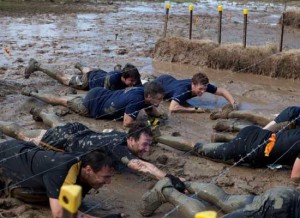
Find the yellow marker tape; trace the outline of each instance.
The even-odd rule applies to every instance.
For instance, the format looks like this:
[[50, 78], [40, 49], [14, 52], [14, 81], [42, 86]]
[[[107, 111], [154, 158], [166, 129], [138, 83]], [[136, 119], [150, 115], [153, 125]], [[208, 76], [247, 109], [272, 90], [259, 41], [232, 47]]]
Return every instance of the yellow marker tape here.
[[218, 7], [218, 11], [221, 12], [223, 9], [222, 5], [219, 5]]
[[61, 187], [59, 198], [59, 202], [62, 207], [69, 212], [73, 214], [77, 213], [79, 207], [81, 203], [82, 194], [82, 190], [81, 186], [77, 185], [65, 185]]
[[192, 11], [193, 11], [194, 7], [195, 6], [191, 4], [190, 6], [189, 4], [189, 10]]
[[248, 9], [244, 9], [243, 11], [244, 15], [247, 15], [248, 13]]
[[203, 211], [205, 212], [200, 212], [196, 214], [195, 214], [194, 218], [217, 218], [217, 213], [214, 211]]
[[165, 9], [170, 9], [170, 5], [171, 7], [170, 3], [166, 3], [165, 7], [167, 8]]

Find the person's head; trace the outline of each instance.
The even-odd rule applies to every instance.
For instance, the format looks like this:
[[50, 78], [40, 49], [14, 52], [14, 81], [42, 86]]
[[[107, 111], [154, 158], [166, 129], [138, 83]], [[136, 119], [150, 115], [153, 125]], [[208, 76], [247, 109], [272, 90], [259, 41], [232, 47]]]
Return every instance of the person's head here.
[[164, 95], [164, 90], [162, 86], [158, 83], [153, 81], [151, 82], [149, 82], [144, 85], [144, 93], [145, 101], [146, 103], [157, 107], [163, 99]]
[[106, 184], [110, 184], [111, 180], [111, 177], [114, 175], [114, 171], [115, 163], [111, 156], [103, 151], [95, 150], [96, 151], [92, 151], [85, 155], [81, 158], [81, 174], [80, 176], [83, 181], [91, 186], [92, 188], [97, 189], [101, 188], [102, 186]]
[[140, 80], [140, 74], [138, 70], [134, 65], [127, 63], [123, 69], [121, 70], [122, 76], [121, 74], [121, 79], [124, 84], [129, 87], [136, 85]]
[[209, 83], [209, 79], [208, 79], [207, 75], [201, 72], [200, 72], [196, 74], [192, 77], [192, 95], [201, 96], [206, 90]]
[[129, 130], [127, 137], [127, 145], [130, 151], [138, 157], [142, 157], [144, 153], [149, 151], [150, 150], [150, 146], [152, 143], [153, 135], [150, 127], [143, 123], [137, 122], [133, 124]]

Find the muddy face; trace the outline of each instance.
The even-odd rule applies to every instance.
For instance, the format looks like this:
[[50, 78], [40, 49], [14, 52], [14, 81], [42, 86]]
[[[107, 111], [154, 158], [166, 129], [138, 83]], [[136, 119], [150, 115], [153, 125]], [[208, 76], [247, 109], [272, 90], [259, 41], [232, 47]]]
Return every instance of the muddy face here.
[[152, 144], [152, 137], [144, 133], [142, 133], [139, 138], [140, 139], [136, 140], [132, 137], [128, 137], [130, 138], [127, 141], [129, 149], [133, 152], [131, 153], [133, 153], [139, 157], [141, 157], [145, 154], [143, 153], [149, 152], [151, 144]]

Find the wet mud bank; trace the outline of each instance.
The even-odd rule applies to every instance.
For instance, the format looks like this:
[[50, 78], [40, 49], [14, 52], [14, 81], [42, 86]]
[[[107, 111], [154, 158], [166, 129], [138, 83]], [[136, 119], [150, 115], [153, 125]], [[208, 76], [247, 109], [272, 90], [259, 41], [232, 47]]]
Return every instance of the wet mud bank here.
[[222, 44], [220, 47], [218, 44], [211, 41], [203, 40], [191, 40], [183, 38], [166, 37], [168, 38], [161, 38], [156, 42], [153, 56], [155, 60], [187, 64], [191, 64], [197, 66], [206, 66], [215, 69], [226, 69], [241, 73], [248, 72], [261, 75], [286, 78], [299, 79], [300, 77], [300, 50], [293, 50], [281, 52], [278, 52], [276, 45], [258, 46], [249, 46], [245, 48], [239, 44]]

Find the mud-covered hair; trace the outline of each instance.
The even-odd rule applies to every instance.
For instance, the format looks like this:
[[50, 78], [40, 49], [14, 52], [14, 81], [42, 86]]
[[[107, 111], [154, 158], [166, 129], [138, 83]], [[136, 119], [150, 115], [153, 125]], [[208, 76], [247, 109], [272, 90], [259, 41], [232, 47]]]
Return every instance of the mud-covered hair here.
[[85, 166], [89, 165], [95, 173], [99, 171], [104, 167], [116, 168], [116, 163], [114, 159], [112, 158], [111, 154], [109, 154], [106, 152], [99, 150], [94, 150], [90, 152], [89, 152], [81, 157], [81, 166], [83, 167], [87, 167]]
[[165, 94], [164, 91], [163, 87], [158, 83], [153, 81], [151, 82], [147, 82], [144, 86], [144, 95], [145, 97], [149, 96], [154, 97], [158, 94], [162, 94], [163, 95]]
[[140, 78], [141, 76], [137, 68], [133, 65], [129, 63], [127, 63], [121, 71], [122, 75], [123, 78], [128, 79], [126, 78], [131, 78], [137, 81], [140, 81]]
[[152, 137], [153, 135], [151, 128], [145, 123], [141, 122], [136, 122], [131, 125], [129, 130], [127, 134], [127, 138], [132, 137], [133, 137], [134, 140], [138, 140], [140, 137], [142, 133], [143, 133]]
[[209, 81], [209, 80], [206, 74], [204, 73], [200, 72], [196, 74], [192, 77], [192, 83], [195, 85], [208, 85]]

